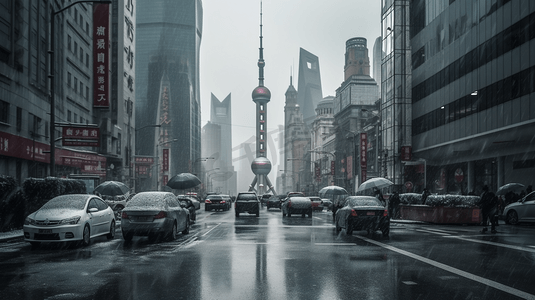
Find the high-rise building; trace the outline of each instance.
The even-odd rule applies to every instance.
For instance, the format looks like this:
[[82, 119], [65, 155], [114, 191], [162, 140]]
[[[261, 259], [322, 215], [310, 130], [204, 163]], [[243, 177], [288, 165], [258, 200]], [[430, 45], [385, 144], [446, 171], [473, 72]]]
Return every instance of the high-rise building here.
[[384, 56], [382, 49], [382, 41], [381, 37], [377, 37], [374, 44], [373, 49], [373, 57], [372, 66], [373, 64], [372, 72], [373, 76], [372, 76], [375, 80], [378, 86], [379, 94], [381, 90], [381, 67], [382, 59]]
[[336, 137], [336, 174], [337, 182], [351, 192], [355, 191], [359, 184], [366, 180], [366, 168], [361, 165], [360, 161], [362, 157], [356, 150], [366, 134], [363, 129], [369, 117], [367, 111], [377, 110], [376, 105], [379, 95], [378, 87], [374, 79], [370, 75], [370, 62], [368, 54], [367, 40], [361, 37], [357, 37], [346, 40], [346, 47], [344, 73], [345, 80], [337, 90], [333, 105], [334, 120], [336, 125], [335, 129]]
[[212, 166], [212, 169], [217, 169], [212, 176], [214, 183], [211, 192], [215, 192], [226, 193], [236, 195], [237, 191], [236, 183], [237, 181], [237, 176], [232, 163], [232, 136], [231, 97], [230, 93], [222, 102], [212, 93], [211, 104], [211, 123], [220, 126], [220, 137], [219, 142], [211, 147], [205, 148], [210, 145], [203, 144], [203, 160], [207, 161], [207, 165]]
[[315, 55], [300, 47], [298, 89], [299, 92], [297, 98], [297, 103], [303, 116], [305, 123], [309, 125], [314, 121], [315, 115], [315, 110], [318, 104], [323, 98], [321, 83], [320, 69], [319, 62], [319, 58]]
[[527, 185], [535, 183], [532, 175], [535, 171], [535, 144], [532, 139], [535, 128], [535, 63], [534, 56], [535, 22], [535, 4], [530, 1], [458, 1], [440, 2], [386, 0], [382, 10], [383, 30], [382, 36], [385, 54], [383, 65], [382, 122], [384, 147], [387, 147], [387, 176], [405, 190], [420, 191], [424, 188], [437, 193], [480, 193], [484, 184], [494, 191], [507, 182], [518, 182]]
[[[136, 39], [144, 43], [137, 43], [136, 66], [136, 155], [152, 156], [158, 158], [152, 168], [153, 177], [140, 178], [141, 190], [150, 189], [156, 183], [165, 185], [165, 178], [161, 168], [165, 163], [169, 163], [169, 176], [185, 172], [200, 173], [201, 151], [200, 100], [199, 85], [199, 56], [202, 31], [202, 0], [175, 1], [157, 0], [138, 0]], [[166, 92], [161, 85], [168, 80], [168, 88]], [[164, 151], [168, 152], [169, 162], [163, 156]], [[163, 99], [164, 92], [169, 99]]]

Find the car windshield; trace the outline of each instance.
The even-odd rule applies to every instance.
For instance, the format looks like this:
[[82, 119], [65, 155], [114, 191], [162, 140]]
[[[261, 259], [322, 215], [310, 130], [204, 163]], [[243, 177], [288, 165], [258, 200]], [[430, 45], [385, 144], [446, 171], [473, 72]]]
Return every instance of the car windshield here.
[[240, 200], [256, 200], [258, 199], [256, 195], [254, 194], [240, 194], [237, 199]]
[[64, 209], [79, 210], [83, 210], [87, 201], [87, 196], [64, 195], [66, 196], [60, 196], [52, 199], [42, 206], [41, 210], [45, 209], [47, 210], [56, 209]]
[[164, 193], [158, 193], [154, 192], [154, 193], [149, 192], [147, 193], [140, 193], [135, 196], [127, 203], [126, 208], [131, 209], [158, 209], [160, 210], [165, 209], [166, 205], [165, 196], [164, 198]]
[[347, 199], [346, 206], [354, 207], [357, 206], [383, 206], [378, 200], [372, 197], [350, 197]]

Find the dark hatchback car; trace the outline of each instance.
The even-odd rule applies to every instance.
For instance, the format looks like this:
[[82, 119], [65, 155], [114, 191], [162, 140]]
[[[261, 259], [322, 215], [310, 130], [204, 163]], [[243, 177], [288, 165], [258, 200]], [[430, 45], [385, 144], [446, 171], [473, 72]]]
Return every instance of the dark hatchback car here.
[[267, 209], [274, 208], [282, 209], [281, 208], [281, 200], [280, 196], [272, 196], [267, 200], [266, 205]]
[[260, 201], [257, 196], [256, 192], [242, 192], [237, 195], [235, 202], [235, 215], [237, 219], [240, 214], [246, 212], [250, 214], [255, 214], [259, 218], [260, 205]]
[[351, 235], [354, 230], [366, 230], [370, 233], [380, 230], [385, 237], [389, 235], [390, 225], [390, 219], [387, 208], [375, 197], [367, 196], [351, 196], [346, 198], [345, 206], [337, 210], [335, 217], [335, 223], [336, 231], [340, 232], [342, 228], [345, 228], [346, 234]]
[[209, 211], [213, 209], [226, 211], [230, 209], [231, 208], [231, 204], [230, 197], [225, 197], [222, 195], [208, 195], [205, 200], [205, 211]]

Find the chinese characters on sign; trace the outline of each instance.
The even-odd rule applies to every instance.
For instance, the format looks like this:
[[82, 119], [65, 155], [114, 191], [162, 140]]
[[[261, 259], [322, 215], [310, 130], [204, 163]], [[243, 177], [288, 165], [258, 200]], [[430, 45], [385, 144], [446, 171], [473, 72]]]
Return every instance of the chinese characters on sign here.
[[84, 146], [99, 147], [100, 143], [100, 129], [98, 128], [77, 127], [67, 126], [62, 127], [63, 134], [62, 138], [64, 146]]
[[109, 74], [110, 70], [109, 53], [110, 40], [109, 19], [110, 17], [108, 4], [93, 4], [93, 74], [94, 80], [93, 107], [109, 108], [110, 104], [109, 93]]
[[162, 171], [169, 171], [169, 149], [163, 149], [162, 154], [163, 158], [162, 165]]
[[366, 181], [367, 177], [367, 133], [361, 133], [360, 136], [360, 154], [361, 174], [361, 182], [362, 182]]
[[154, 157], [146, 157], [138, 156], [134, 158], [135, 166], [135, 173], [138, 175], [149, 175], [149, 171], [152, 166], [154, 163]]

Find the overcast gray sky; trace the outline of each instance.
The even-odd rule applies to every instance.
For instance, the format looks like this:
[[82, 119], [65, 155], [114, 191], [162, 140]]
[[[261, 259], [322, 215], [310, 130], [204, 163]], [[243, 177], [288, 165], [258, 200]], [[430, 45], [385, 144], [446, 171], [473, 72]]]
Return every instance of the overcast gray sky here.
[[[323, 96], [335, 95], [335, 91], [343, 81], [345, 42], [352, 37], [363, 37], [367, 39], [371, 64], [373, 57], [373, 45], [381, 30], [380, 10], [381, 0], [263, 0], [263, 40], [265, 67], [265, 86], [271, 90], [272, 97], [268, 107], [268, 131], [275, 129], [284, 122], [284, 94], [289, 85], [291, 68], [293, 67], [294, 85], [297, 90], [299, 49], [303, 48], [319, 57]], [[250, 95], [258, 83], [258, 76], [260, 0], [203, 0], [203, 33], [201, 45], [201, 61], [200, 78], [202, 117], [202, 127], [209, 120], [211, 92], [222, 101], [230, 92], [232, 97], [233, 147], [255, 135], [255, 105]]]

